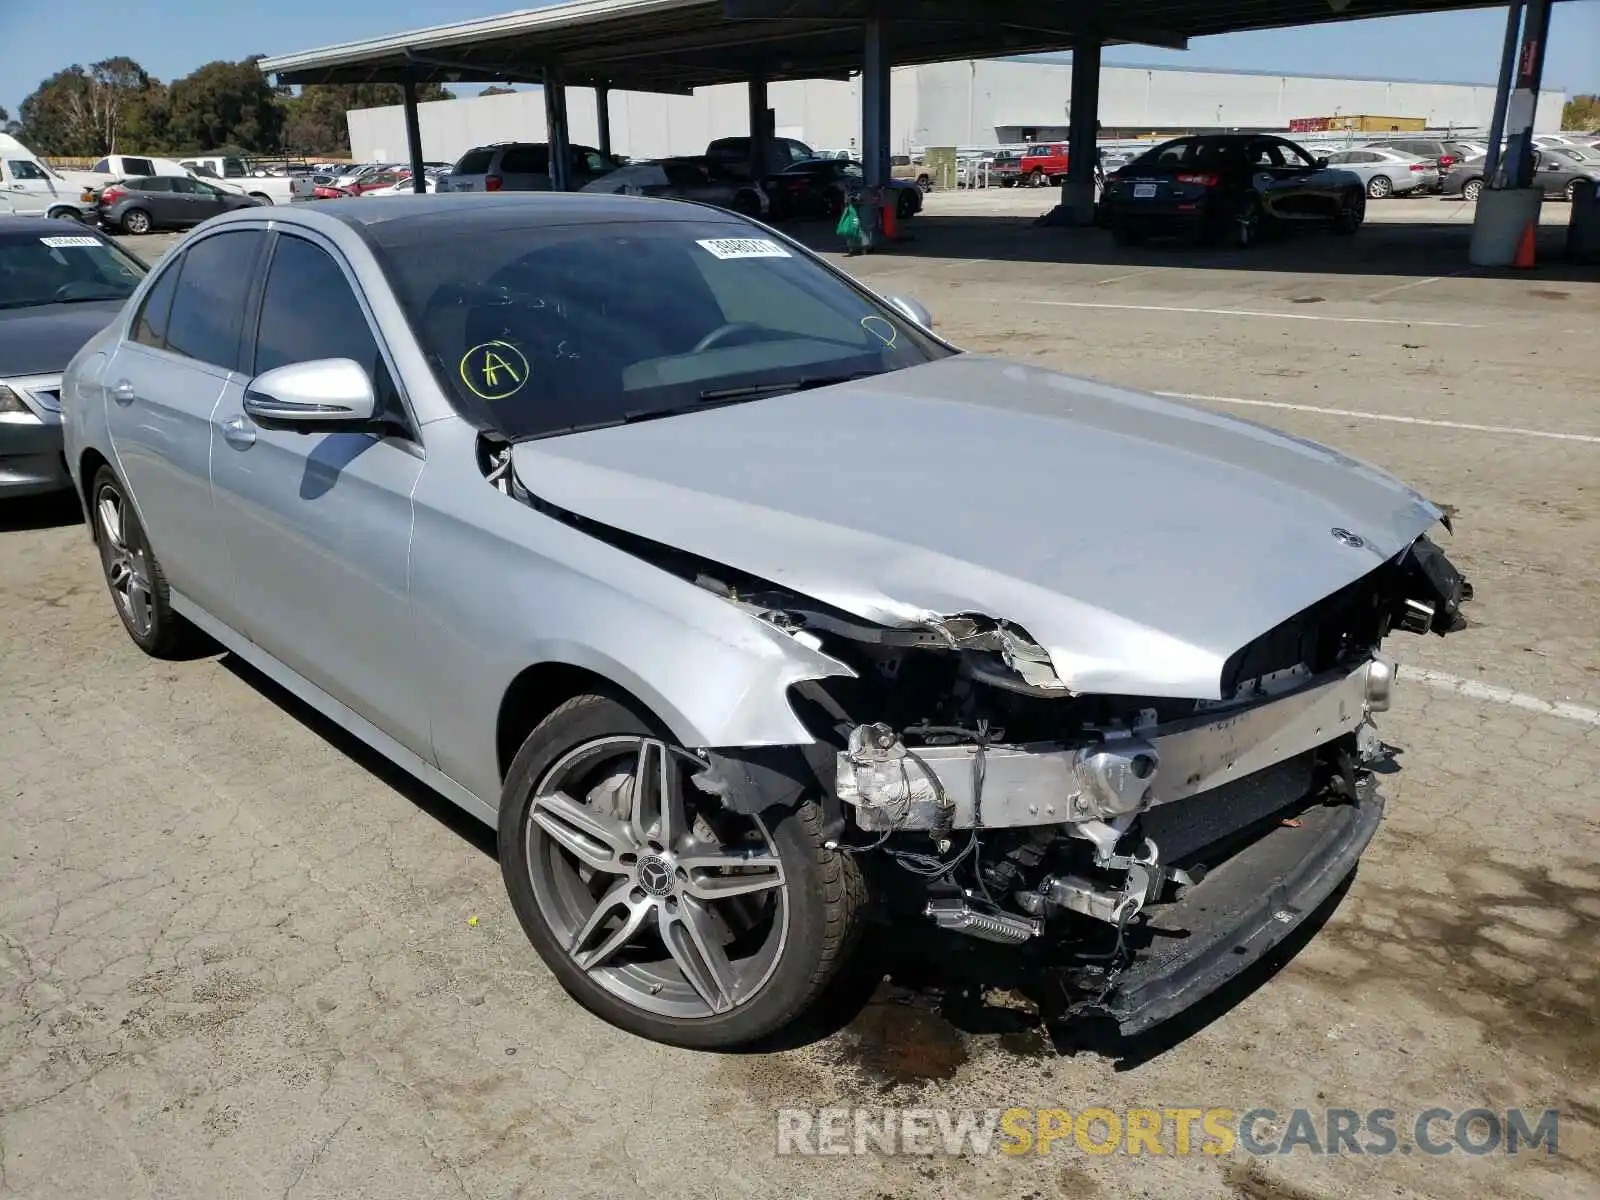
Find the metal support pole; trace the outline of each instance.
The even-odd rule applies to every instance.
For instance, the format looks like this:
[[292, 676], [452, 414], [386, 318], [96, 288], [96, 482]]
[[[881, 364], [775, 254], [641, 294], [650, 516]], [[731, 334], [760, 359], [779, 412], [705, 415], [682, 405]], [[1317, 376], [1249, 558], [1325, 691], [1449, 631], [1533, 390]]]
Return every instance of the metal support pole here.
[[1489, 140], [1483, 175], [1489, 186], [1494, 186], [1502, 154], [1501, 145], [1504, 138], [1507, 106], [1517, 62], [1517, 49], [1520, 37], [1524, 0], [1511, 0], [1507, 10], [1507, 18], [1495, 100], [1489, 135]]
[[419, 194], [424, 193], [426, 188], [416, 86], [414, 80], [408, 78], [402, 84], [404, 121], [413, 192]]
[[547, 125], [548, 169], [552, 191], [567, 191], [569, 186], [570, 168], [569, 142], [565, 84], [561, 69], [548, 65], [543, 72], [543, 90]]
[[1506, 176], [1509, 187], [1524, 188], [1532, 186], [1534, 171], [1532, 153], [1533, 147], [1532, 136], [1549, 26], [1551, 0], [1528, 0], [1516, 75], [1516, 86], [1508, 101], [1506, 123], [1510, 135]]
[[603, 154], [610, 157], [612, 144], [610, 112], [609, 107], [610, 89], [608, 85], [599, 85], [594, 88], [596, 101], [598, 150]]
[[771, 161], [770, 143], [771, 135], [768, 104], [767, 80], [762, 74], [752, 75], [747, 85], [749, 144], [749, 166], [751, 180], [759, 181], [773, 170], [774, 165]]
[[1097, 162], [1098, 105], [1101, 68], [1101, 38], [1097, 32], [1078, 36], [1074, 41], [1072, 51], [1067, 178], [1062, 187], [1061, 205], [1068, 224], [1093, 225], [1095, 197], [1095, 169]]
[[862, 84], [862, 163], [867, 187], [885, 186], [890, 177], [889, 63], [882, 20], [874, 18], [865, 22]]

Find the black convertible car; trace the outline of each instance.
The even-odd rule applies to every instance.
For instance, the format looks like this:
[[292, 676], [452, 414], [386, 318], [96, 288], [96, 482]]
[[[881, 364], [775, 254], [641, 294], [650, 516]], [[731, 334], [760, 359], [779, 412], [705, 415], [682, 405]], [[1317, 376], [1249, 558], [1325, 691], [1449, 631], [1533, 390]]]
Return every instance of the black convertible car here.
[[1186, 235], [1248, 247], [1270, 226], [1320, 225], [1342, 234], [1354, 234], [1364, 221], [1366, 200], [1363, 182], [1353, 173], [1333, 168], [1289, 140], [1269, 135], [1197, 135], [1164, 142], [1108, 176], [1101, 202], [1101, 216], [1119, 242], [1131, 245], [1148, 237]]

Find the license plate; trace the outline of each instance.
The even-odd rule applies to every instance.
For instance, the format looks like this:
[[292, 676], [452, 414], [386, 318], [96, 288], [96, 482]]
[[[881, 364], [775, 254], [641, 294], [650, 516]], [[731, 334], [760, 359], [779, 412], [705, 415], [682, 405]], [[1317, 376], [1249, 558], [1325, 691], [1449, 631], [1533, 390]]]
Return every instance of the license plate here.
[[1134, 198], [1152, 198], [1156, 195], [1157, 185], [1153, 184], [1135, 184], [1133, 191]]

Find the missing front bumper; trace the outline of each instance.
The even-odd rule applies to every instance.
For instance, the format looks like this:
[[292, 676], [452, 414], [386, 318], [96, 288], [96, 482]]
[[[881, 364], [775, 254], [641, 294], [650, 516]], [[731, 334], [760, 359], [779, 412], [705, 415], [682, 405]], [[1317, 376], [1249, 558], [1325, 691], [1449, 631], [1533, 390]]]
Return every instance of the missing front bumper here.
[[[860, 727], [838, 759], [836, 780], [839, 798], [854, 808], [857, 821], [866, 830], [942, 832], [978, 828], [1011, 828], [1095, 821], [1147, 811], [1222, 788], [1354, 732], [1372, 712], [1387, 708], [1394, 668], [1388, 660], [1376, 656], [1353, 669], [1326, 673], [1267, 699], [1084, 744], [948, 745], [907, 748], [886, 726]], [[1121, 773], [1104, 762], [1110, 750], [1132, 765], [1148, 750], [1157, 765], [1147, 784], [1132, 766]]]
[[1143, 929], [1150, 935], [1148, 946], [1136, 954], [1108, 992], [1083, 1012], [1110, 1017], [1124, 1035], [1137, 1034], [1175, 1015], [1235, 977], [1284, 940], [1321, 907], [1350, 875], [1381, 821], [1384, 803], [1374, 786], [1364, 782], [1355, 800], [1310, 806], [1297, 814], [1295, 822], [1277, 825], [1215, 867], [1201, 882], [1185, 889], [1177, 900], [1145, 907]]

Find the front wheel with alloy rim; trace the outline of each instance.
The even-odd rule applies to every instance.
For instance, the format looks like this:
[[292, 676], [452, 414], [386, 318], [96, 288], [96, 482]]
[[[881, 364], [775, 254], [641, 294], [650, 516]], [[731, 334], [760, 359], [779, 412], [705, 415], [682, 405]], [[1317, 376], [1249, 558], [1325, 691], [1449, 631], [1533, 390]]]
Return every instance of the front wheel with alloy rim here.
[[152, 227], [151, 217], [142, 209], [129, 209], [122, 217], [120, 223], [124, 232], [131, 235], [141, 235], [148, 234]]
[[1463, 199], [1470, 202], [1476, 202], [1479, 198], [1483, 188], [1482, 180], [1474, 179], [1466, 182], [1463, 187], [1462, 192]]
[[515, 757], [503, 789], [499, 825], [500, 862], [513, 907], [530, 941], [570, 995], [595, 1014], [642, 1037], [691, 1048], [737, 1047], [769, 1036], [798, 1020], [836, 974], [854, 942], [864, 891], [855, 861], [822, 846], [820, 810], [809, 800], [752, 814], [733, 811], [709, 785], [707, 761], [674, 743], [652, 720], [610, 696], [585, 695], [566, 702], [537, 726]]
[[1393, 193], [1393, 183], [1388, 177], [1381, 175], [1376, 175], [1368, 182], [1366, 192], [1369, 198], [1376, 199], [1386, 198]]
[[133, 641], [146, 653], [159, 658], [186, 657], [200, 642], [201, 634], [171, 608], [169, 586], [121, 482], [109, 467], [102, 467], [91, 485], [93, 533], [100, 553], [104, 575], [118, 614]]
[[1356, 191], [1333, 222], [1333, 231], [1338, 234], [1353, 235], [1359, 230], [1364, 222], [1366, 206], [1366, 199], [1364, 194]]

